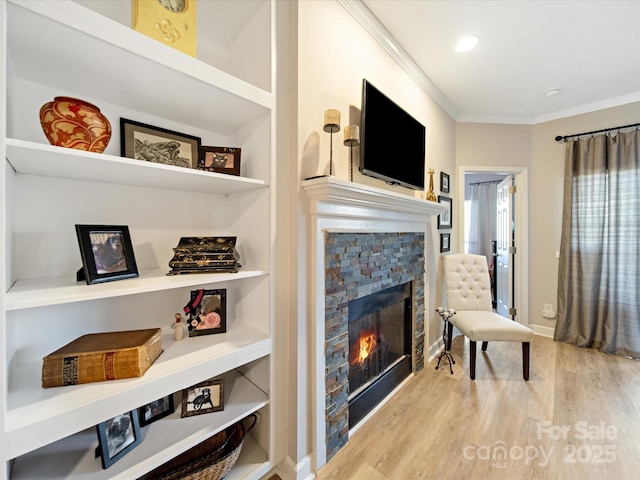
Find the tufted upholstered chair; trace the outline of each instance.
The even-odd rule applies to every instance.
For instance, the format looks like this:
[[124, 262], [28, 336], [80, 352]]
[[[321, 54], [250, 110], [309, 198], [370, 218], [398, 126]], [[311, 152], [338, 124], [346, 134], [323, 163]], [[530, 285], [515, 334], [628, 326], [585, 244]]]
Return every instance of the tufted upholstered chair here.
[[480, 255], [466, 254], [454, 254], [444, 256], [444, 273], [447, 304], [447, 308], [456, 310], [456, 314], [449, 319], [448, 338], [446, 348], [450, 350], [453, 325], [470, 341], [470, 378], [475, 380], [476, 342], [483, 341], [482, 350], [486, 352], [488, 341], [497, 341], [522, 342], [523, 364], [523, 374], [525, 382], [529, 378], [530, 343], [535, 335], [532, 330], [514, 321], [501, 316], [492, 310], [490, 286], [490, 281], [486, 258]]

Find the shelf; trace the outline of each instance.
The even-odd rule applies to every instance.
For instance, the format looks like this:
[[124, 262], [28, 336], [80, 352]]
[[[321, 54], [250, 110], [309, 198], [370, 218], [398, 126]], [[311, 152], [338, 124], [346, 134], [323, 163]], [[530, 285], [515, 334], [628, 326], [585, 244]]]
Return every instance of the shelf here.
[[31, 0], [27, 1], [11, 0], [8, 4], [7, 49], [17, 77], [40, 84], [46, 79], [46, 84], [63, 92], [73, 92], [77, 96], [97, 99], [162, 118], [170, 118], [177, 123], [201, 127], [211, 131], [229, 134], [266, 115], [274, 105], [273, 95], [201, 61], [145, 36], [136, 31], [71, 1]]
[[[277, 264], [272, 244], [276, 197], [269, 189], [275, 166], [276, 138], [276, 2], [266, 0], [239, 7], [228, 1], [223, 9], [210, 5], [226, 28], [241, 23], [240, 45], [227, 45], [228, 39], [219, 28], [204, 57], [215, 67], [128, 28], [126, 3], [61, 0], [8, 0], [0, 8], [0, 28], [5, 54], [0, 82], [7, 105], [3, 138], [5, 182], [3, 221], [6, 232], [2, 255], [8, 262], [0, 328], [3, 332], [2, 461], [1, 478], [131, 479], [140, 476], [251, 413], [260, 412], [260, 424], [246, 438], [239, 461], [226, 479], [259, 480], [280, 462], [285, 428], [277, 398], [283, 391], [276, 364], [275, 286], [268, 266]], [[163, 324], [163, 352], [142, 377], [45, 389], [41, 387], [42, 357], [90, 328], [94, 331], [125, 330]], [[77, 219], [99, 217], [104, 224], [122, 215], [130, 226], [142, 229], [148, 254], [139, 277], [92, 285], [77, 281], [73, 272], [76, 253], [69, 244], [45, 267], [34, 252], [66, 225], [81, 222]], [[200, 136], [205, 144], [242, 146], [248, 178], [147, 162], [118, 156], [119, 116]], [[176, 391], [176, 401], [183, 389], [217, 375], [225, 378], [225, 410], [181, 419], [179, 400], [174, 414], [142, 428], [142, 443], [105, 471], [93, 454], [98, 442], [95, 425]], [[85, 98], [99, 106], [114, 128], [108, 155], [47, 145], [33, 112], [57, 94]], [[251, 266], [245, 265], [236, 273], [168, 275], [169, 269], [156, 262], [154, 252], [168, 250], [176, 236], [192, 231], [242, 235]], [[173, 341], [173, 332], [163, 319], [174, 298], [193, 288], [229, 288], [238, 300], [224, 333]], [[117, 204], [98, 198], [83, 202], [79, 192], [120, 193]], [[69, 324], [70, 312], [79, 312]]]
[[[41, 385], [42, 360], [12, 367], [7, 402], [5, 454], [10, 458], [21, 455], [46, 444], [63, 438], [126, 411], [148, 403], [165, 395], [234, 369], [247, 363], [271, 354], [271, 340], [268, 334], [257, 330], [236, 321], [229, 326], [228, 333], [188, 338], [178, 342], [173, 340], [172, 334], [162, 336], [164, 351], [142, 377], [136, 378], [43, 389]], [[100, 412], [101, 418], [96, 418], [96, 412]]]
[[[197, 444], [203, 440], [268, 404], [267, 395], [237, 372], [228, 372], [223, 375], [225, 382], [225, 399], [223, 411], [189, 417], [181, 418], [180, 394], [175, 395], [176, 413], [141, 429], [143, 442], [108, 469], [102, 470], [100, 458], [95, 458], [94, 451], [98, 444], [95, 427], [88, 429], [35, 451], [17, 459], [14, 467], [12, 479], [38, 479], [67, 478], [88, 479], [135, 478], [155, 468], [174, 456]], [[250, 434], [245, 437], [241, 455], [234, 469], [227, 478], [247, 478], [253, 471], [263, 469], [267, 461], [267, 454], [253, 439]]]
[[140, 272], [139, 277], [91, 285], [76, 281], [75, 276], [52, 278], [21, 280], [17, 281], [5, 295], [5, 307], [7, 311], [116, 297], [187, 287], [225, 282], [267, 275], [267, 270], [248, 267], [243, 267], [236, 273], [167, 275], [168, 269], [160, 269]]
[[267, 187], [264, 181], [251, 178], [215, 173], [142, 161], [105, 154], [101, 154], [7, 138], [6, 143], [6, 157], [16, 173], [54, 177], [171, 190], [227, 195]]

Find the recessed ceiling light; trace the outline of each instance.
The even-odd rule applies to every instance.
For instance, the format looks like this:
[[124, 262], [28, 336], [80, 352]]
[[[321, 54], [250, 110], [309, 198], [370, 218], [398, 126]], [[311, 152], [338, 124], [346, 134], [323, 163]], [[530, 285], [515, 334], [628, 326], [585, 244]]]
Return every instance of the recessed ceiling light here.
[[544, 92], [544, 95], [548, 97], [551, 97], [559, 94], [560, 93], [560, 89], [558, 88], [553, 88]]
[[474, 48], [478, 45], [480, 39], [476, 36], [470, 36], [460, 39], [454, 48], [456, 52], [466, 52]]

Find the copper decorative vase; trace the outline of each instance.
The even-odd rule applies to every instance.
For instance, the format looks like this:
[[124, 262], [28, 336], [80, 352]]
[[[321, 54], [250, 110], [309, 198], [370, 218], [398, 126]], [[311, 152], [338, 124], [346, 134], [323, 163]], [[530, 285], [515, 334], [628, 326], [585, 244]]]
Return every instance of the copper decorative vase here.
[[111, 136], [111, 125], [107, 118], [101, 113], [99, 108], [90, 103], [79, 99], [68, 97], [55, 97], [54, 100], [43, 105], [40, 110], [40, 122], [47, 138], [52, 145], [99, 153], [102, 153], [109, 143]]

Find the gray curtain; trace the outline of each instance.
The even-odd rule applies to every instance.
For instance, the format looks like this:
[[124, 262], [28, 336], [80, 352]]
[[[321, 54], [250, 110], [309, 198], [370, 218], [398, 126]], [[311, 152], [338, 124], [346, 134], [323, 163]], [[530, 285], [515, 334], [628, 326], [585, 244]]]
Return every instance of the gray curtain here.
[[558, 314], [554, 336], [555, 340], [598, 349], [608, 353], [635, 357], [640, 357], [640, 160], [640, 134], [637, 130], [632, 132], [598, 136], [568, 142], [566, 146], [563, 214], [558, 286]]
[[491, 265], [493, 259], [492, 254], [491, 241], [496, 239], [497, 223], [497, 188], [499, 181], [493, 182], [485, 182], [469, 185], [471, 197], [471, 201], [469, 235], [469, 242], [468, 253], [477, 254], [486, 256], [488, 265]]

